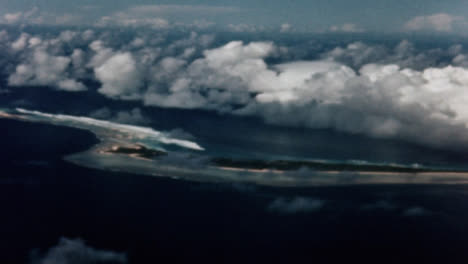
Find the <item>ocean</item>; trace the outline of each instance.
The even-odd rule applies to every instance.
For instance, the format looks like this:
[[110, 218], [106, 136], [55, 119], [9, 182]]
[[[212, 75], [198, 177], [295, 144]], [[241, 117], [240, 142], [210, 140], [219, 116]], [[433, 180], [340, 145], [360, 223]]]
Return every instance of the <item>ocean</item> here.
[[261, 262], [290, 262], [296, 260], [320, 263], [343, 263], [351, 260], [364, 263], [398, 263], [411, 261], [418, 263], [465, 263], [468, 258], [468, 185], [372, 185], [331, 187], [292, 188], [222, 183], [203, 183], [89, 169], [76, 166], [61, 160], [63, 155], [87, 149], [98, 141], [92, 133], [82, 130], [42, 124], [0, 119], [0, 160], [2, 168], [0, 179], [0, 200], [2, 211], [0, 219], [0, 263], [31, 263], [35, 256], [43, 254], [63, 237], [81, 239], [94, 248], [125, 252], [131, 264], [181, 261], [230, 263]]

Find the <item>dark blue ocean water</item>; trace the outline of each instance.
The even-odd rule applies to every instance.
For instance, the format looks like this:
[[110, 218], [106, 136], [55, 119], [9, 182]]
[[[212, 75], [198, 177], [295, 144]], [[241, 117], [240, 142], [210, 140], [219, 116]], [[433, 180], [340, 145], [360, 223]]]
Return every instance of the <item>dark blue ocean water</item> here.
[[[78, 167], [60, 160], [63, 154], [85, 149], [97, 141], [89, 132], [68, 128], [0, 119], [0, 164], [1, 168], [0, 181], [0, 263], [29, 263], [31, 251], [42, 253], [55, 244], [60, 237], [81, 238], [92, 247], [128, 253], [129, 263], [173, 263], [179, 261], [188, 262], [243, 263], [247, 262], [358, 263], [466, 263], [468, 253], [468, 186], [420, 186], [402, 185], [300, 188], [275, 188], [246, 185], [201, 183], [95, 170]], [[278, 198], [291, 199], [302, 197], [323, 201], [323, 206], [319, 210], [290, 213], [268, 210]]]

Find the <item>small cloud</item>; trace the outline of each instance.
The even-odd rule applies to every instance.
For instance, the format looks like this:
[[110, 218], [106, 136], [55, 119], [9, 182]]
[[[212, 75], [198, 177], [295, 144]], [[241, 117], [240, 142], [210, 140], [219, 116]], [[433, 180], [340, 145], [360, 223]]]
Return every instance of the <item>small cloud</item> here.
[[15, 13], [8, 13], [4, 15], [4, 19], [7, 24], [13, 24], [18, 23], [22, 18], [23, 14], [22, 12], [19, 12]]
[[166, 134], [173, 138], [183, 139], [188, 140], [194, 140], [197, 138], [191, 134], [180, 128], [176, 128], [171, 130], [167, 132], [166, 133]]
[[193, 26], [200, 29], [205, 29], [214, 26], [215, 24], [214, 22], [206, 20], [207, 19], [196, 19], [198, 20], [194, 20], [192, 24]]
[[111, 251], [95, 249], [86, 245], [81, 239], [76, 239], [61, 238], [57, 246], [51, 247], [43, 257], [37, 256], [37, 252], [33, 252], [32, 263], [37, 264], [49, 264], [53, 263], [68, 264], [73, 264], [77, 263], [84, 264], [101, 263], [123, 264], [128, 263], [126, 255], [122, 253], [118, 253]]
[[100, 7], [96, 5], [83, 5], [85, 6], [80, 6], [80, 9], [88, 11], [91, 10], [95, 10], [100, 9]]
[[403, 213], [404, 216], [410, 216], [408, 217], [418, 216], [422, 216], [430, 214], [430, 211], [427, 210], [421, 207], [413, 207], [406, 209]]
[[12, 25], [36, 24], [43, 24], [44, 22], [44, 16], [48, 16], [50, 18], [54, 18], [55, 20], [56, 15], [48, 14], [39, 12], [39, 8], [36, 7], [24, 12], [8, 13], [4, 15], [2, 21], [0, 22]]
[[[223, 6], [184, 5], [137, 5], [122, 11], [117, 12], [101, 18], [95, 25], [104, 27], [117, 25], [120, 26], [126, 26], [139, 27], [143, 26], [161, 29], [167, 29], [175, 26], [203, 28], [202, 29], [215, 25], [214, 23], [206, 19], [206, 17], [227, 13], [237, 12], [241, 9], [235, 7]], [[166, 19], [170, 18], [172, 20], [178, 20], [178, 18], [186, 19], [189, 18], [194, 18], [194, 22], [188, 24], [179, 22], [171, 23]]]
[[257, 27], [253, 25], [245, 24], [229, 24], [227, 29], [233, 32], [245, 32], [252, 33], [263, 30], [263, 28], [261, 27]]
[[329, 28], [329, 31], [332, 32], [336, 32], [353, 33], [360, 33], [365, 31], [364, 29], [355, 24], [351, 23], [346, 23], [342, 25], [334, 25]]
[[281, 25], [280, 28], [280, 32], [284, 33], [286, 32], [290, 32], [292, 29], [292, 25], [288, 23], [285, 23]]
[[407, 22], [406, 22], [404, 26], [404, 30], [409, 31], [426, 31], [447, 32], [452, 32], [456, 25], [466, 25], [467, 23], [464, 17], [458, 16], [454, 16], [449, 14], [443, 13], [440, 13], [427, 16], [418, 16], [413, 18]]
[[55, 17], [55, 24], [60, 25], [65, 25], [78, 24], [84, 19], [80, 16], [75, 14], [65, 13], [66, 14], [59, 15]]
[[314, 212], [320, 210], [324, 205], [326, 201], [311, 198], [303, 197], [296, 197], [291, 199], [283, 198], [278, 198], [274, 200], [268, 205], [267, 210], [271, 212], [286, 214], [305, 213], [310, 212]]
[[135, 6], [129, 9], [128, 12], [139, 15], [172, 14], [200, 14], [198, 15], [207, 14], [212, 14], [227, 13], [238, 12], [240, 9], [236, 7], [224, 6], [219, 6], [197, 5], [138, 5], [140, 6]]
[[95, 25], [99, 27], [117, 26], [132, 27], [148, 27], [156, 29], [165, 29], [170, 27], [170, 23], [165, 19], [157, 17], [139, 17], [129, 14], [123, 13], [118, 13], [112, 16], [105, 16], [100, 19]]
[[15, 51], [23, 50], [23, 49], [27, 47], [29, 36], [29, 34], [23, 32], [17, 40], [12, 43], [11, 44], [11, 48]]

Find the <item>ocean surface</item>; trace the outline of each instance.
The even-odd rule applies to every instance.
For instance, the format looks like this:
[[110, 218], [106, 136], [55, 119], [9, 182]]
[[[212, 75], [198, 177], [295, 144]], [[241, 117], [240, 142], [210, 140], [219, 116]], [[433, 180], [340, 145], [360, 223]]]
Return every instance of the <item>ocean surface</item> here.
[[288, 262], [301, 260], [308, 263], [345, 263], [351, 261], [361, 263], [467, 263], [468, 253], [468, 185], [403, 185], [294, 188], [278, 188], [236, 184], [203, 183], [95, 170], [79, 167], [62, 161], [63, 155], [87, 149], [98, 141], [92, 133], [86, 131], [49, 125], [0, 119], [0, 166], [0, 200], [2, 213], [0, 219], [0, 263], [31, 263], [32, 256], [43, 254], [63, 237], [81, 239], [94, 248], [127, 253], [129, 263], [163, 263], [179, 261], [228, 263], [263, 262]]

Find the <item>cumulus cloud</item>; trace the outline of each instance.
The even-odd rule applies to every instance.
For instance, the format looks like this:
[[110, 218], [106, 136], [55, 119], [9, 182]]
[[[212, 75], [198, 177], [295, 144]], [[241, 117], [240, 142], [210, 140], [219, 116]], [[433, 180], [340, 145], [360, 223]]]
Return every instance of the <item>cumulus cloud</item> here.
[[[343, 64], [331, 61], [294, 62], [275, 65], [267, 65], [264, 59], [274, 53], [276, 48], [272, 43], [260, 42], [245, 45], [241, 42], [232, 42], [222, 47], [204, 51], [204, 57], [177, 71], [168, 91], [149, 90], [144, 97], [146, 104], [170, 107], [195, 108], [208, 108], [240, 114], [259, 115], [270, 123], [318, 128], [332, 128], [348, 132], [365, 134], [378, 137], [401, 138], [441, 147], [449, 145], [454, 148], [459, 144], [467, 145], [466, 126], [468, 119], [468, 114], [463, 106], [466, 99], [464, 88], [468, 84], [465, 76], [468, 70], [456, 67], [428, 68], [422, 71], [402, 68], [397, 65], [368, 64], [363, 66], [357, 71]], [[229, 105], [245, 105], [234, 111]]]
[[413, 18], [404, 24], [404, 29], [408, 31], [427, 31], [446, 32], [450, 32], [454, 30], [454, 27], [462, 25], [466, 26], [467, 22], [464, 17], [460, 16], [456, 16], [444, 13], [435, 14], [426, 16], [418, 16]]
[[[283, 48], [266, 41], [245, 43], [237, 40], [211, 49], [215, 36], [191, 32], [176, 40], [166, 41], [164, 33], [153, 36], [138, 34], [124, 41], [115, 43], [111, 33], [88, 31], [65, 31], [50, 39], [25, 33], [10, 41], [5, 41], [19, 62], [9, 77], [9, 85], [44, 85], [70, 91], [85, 90], [80, 80], [88, 78], [98, 81], [101, 85], [97, 92], [110, 98], [128, 100], [140, 100], [144, 105], [193, 109], [207, 109], [230, 114], [257, 116], [270, 123], [288, 126], [298, 126], [314, 128], [325, 128], [383, 138], [396, 138], [442, 148], [462, 149], [468, 145], [468, 135], [467, 131], [468, 113], [464, 107], [468, 102], [466, 91], [468, 71], [463, 65], [468, 65], [462, 44], [443, 48], [420, 50], [408, 41], [404, 40], [394, 46], [380, 44], [370, 45], [363, 42], [353, 42], [316, 54], [315, 60], [303, 61], [299, 60], [271, 63], [284, 54]], [[136, 112], [131, 112], [130, 116], [136, 117]]]
[[102, 84], [101, 88], [97, 91], [109, 97], [125, 99], [138, 99], [140, 96], [139, 89], [142, 84], [139, 70], [137, 69], [137, 65], [131, 53], [127, 52], [123, 53], [117, 53], [109, 58], [101, 65], [94, 70], [96, 77]]
[[290, 199], [284, 198], [278, 198], [274, 200], [268, 205], [267, 210], [271, 212], [286, 214], [306, 213], [318, 211], [325, 205], [325, 201], [311, 198], [303, 197], [295, 197]]
[[76, 239], [61, 238], [56, 246], [50, 248], [44, 256], [40, 257], [37, 256], [32, 259], [32, 264], [78, 264], [107, 263], [111, 263], [115, 264], [119, 263], [123, 264], [128, 263], [127, 258], [125, 254], [106, 250], [100, 250], [87, 246], [82, 240]]
[[[56, 56], [49, 54], [44, 48], [36, 48], [33, 52], [27, 62], [21, 64], [17, 66], [15, 72], [9, 77], [8, 81], [9, 85], [14, 86], [29, 85], [36, 86], [41, 85], [46, 86], [48, 85], [57, 87], [59, 89], [67, 91], [82, 91], [87, 89], [83, 84], [75, 80], [68, 78], [67, 70], [71, 62], [70, 58], [63, 56]], [[24, 34], [14, 43], [17, 44], [19, 40], [23, 40]], [[18, 49], [20, 45], [14, 45]]]
[[22, 50], [26, 47], [27, 47], [28, 40], [30, 35], [26, 33], [21, 33], [20, 37], [15, 41], [12, 43], [11, 44], [11, 48], [16, 51]]
[[464, 62], [463, 46], [459, 44], [455, 44], [449, 47], [445, 50], [441, 48], [419, 49], [413, 45], [410, 41], [403, 39], [396, 46], [381, 45], [383, 44], [370, 45], [360, 41], [350, 43], [343, 46], [338, 46], [320, 55], [321, 59], [328, 60], [337, 61], [358, 70], [363, 66], [367, 64], [396, 64], [403, 68], [409, 68], [419, 70], [423, 70], [427, 68], [434, 67], [442, 68], [449, 65], [450, 61], [445, 58], [449, 57], [453, 57], [452, 64], [461, 66]]
[[[258, 84], [269, 77], [264, 75], [256, 76], [256, 72], [260, 74], [268, 67], [261, 58], [267, 56], [274, 48], [273, 43], [252, 43], [244, 46], [242, 42], [236, 41], [228, 44], [218, 49], [208, 50], [204, 51], [204, 58], [195, 60], [188, 67], [180, 68], [181, 62], [176, 63], [171, 60], [170, 67], [164, 67], [172, 70], [170, 71], [164, 69], [159, 72], [169, 72], [163, 76], [169, 76], [169, 85], [168, 89], [158, 89], [159, 87], [150, 87], [144, 98], [146, 104], [168, 107], [197, 108], [211, 108], [215, 109], [223, 107], [229, 109], [231, 104], [245, 104], [249, 99], [249, 91], [244, 90], [246, 82], [252, 79], [258, 79]], [[175, 73], [174, 67], [179, 67]], [[267, 72], [266, 75], [271, 74]]]
[[85, 86], [79, 79], [85, 77], [86, 68], [84, 68], [85, 54], [82, 49], [69, 49], [74, 45], [82, 45], [83, 40], [78, 32], [66, 30], [53, 37], [43, 37], [22, 32], [15, 40], [10, 42], [6, 39], [8, 47], [7, 53], [11, 56], [9, 59], [10, 63], [13, 61], [17, 63], [12, 72], [7, 72], [9, 75], [8, 82], [10, 86], [22, 86], [26, 85], [33, 86], [49, 86], [60, 90], [71, 91], [83, 91], [88, 89]]

